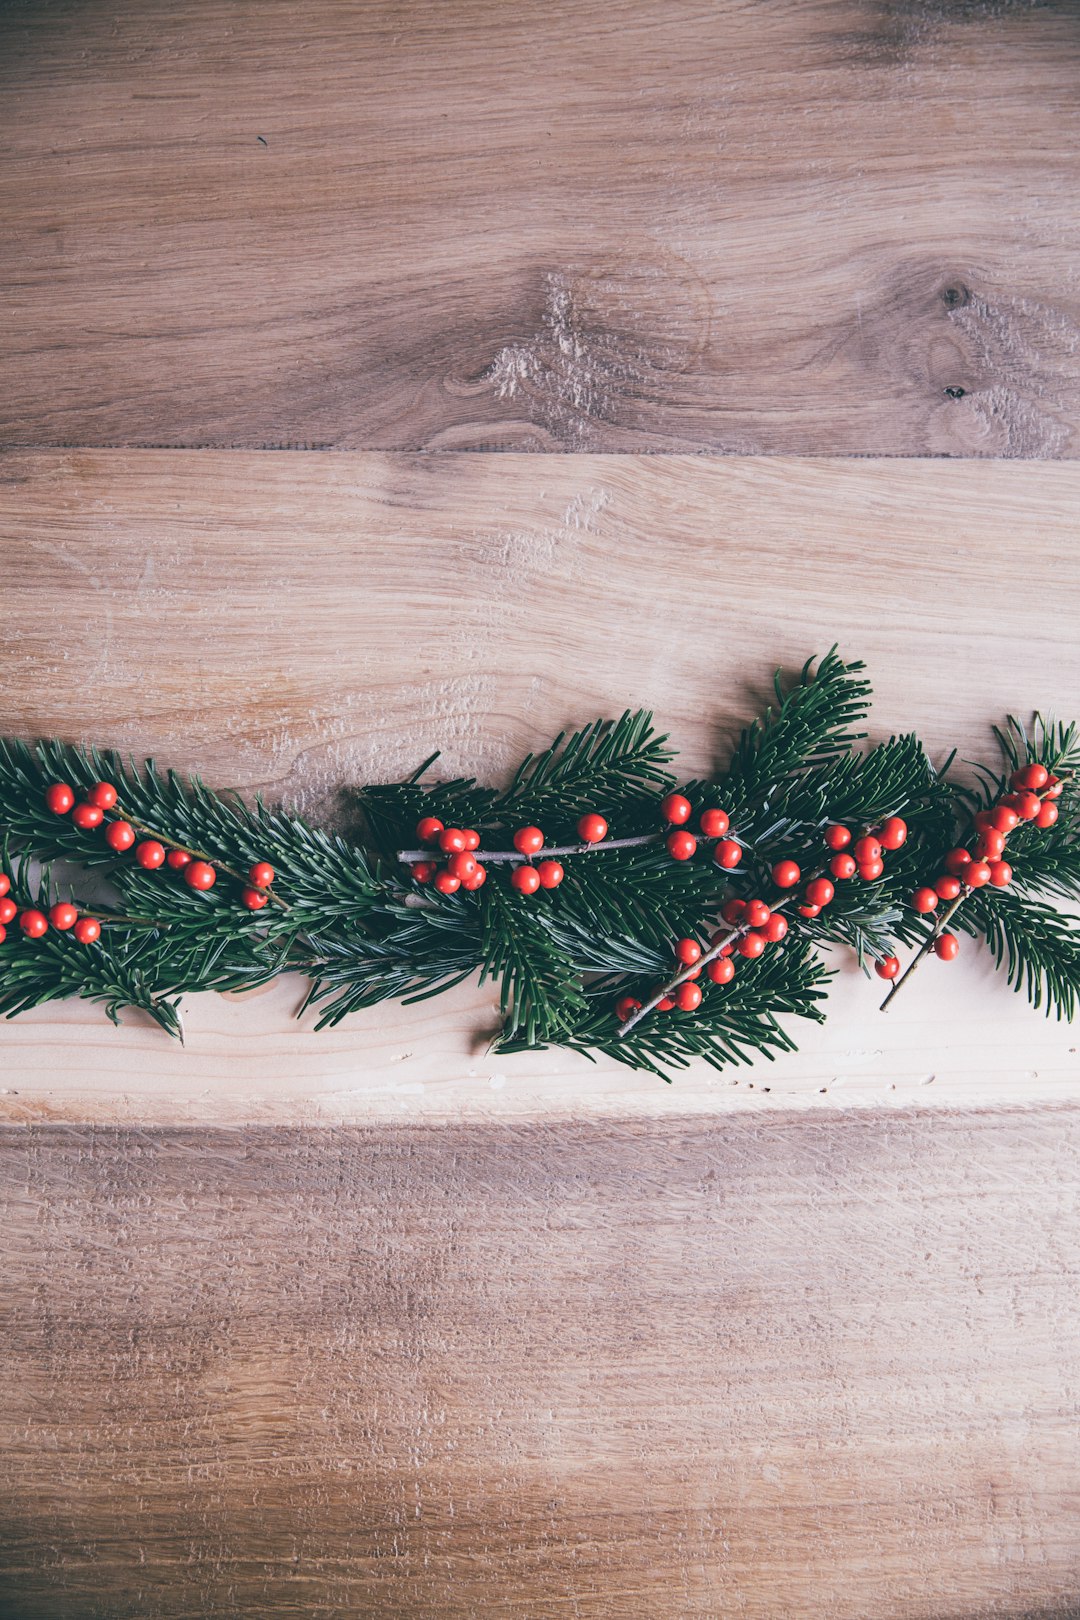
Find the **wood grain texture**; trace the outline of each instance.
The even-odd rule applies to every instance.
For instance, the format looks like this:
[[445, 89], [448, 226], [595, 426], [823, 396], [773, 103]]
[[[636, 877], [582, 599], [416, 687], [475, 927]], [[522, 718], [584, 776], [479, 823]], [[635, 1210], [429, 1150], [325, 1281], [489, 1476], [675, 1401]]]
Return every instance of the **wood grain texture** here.
[[3, 1613], [25, 1620], [231, 1616], [539, 1617], [786, 1620], [929, 1620], [1080, 1613], [1076, 1436], [1080, 1413], [1080, 1307], [1073, 1282], [1080, 1207], [1080, 1111], [1018, 1113], [710, 1122], [319, 1133], [36, 1131], [0, 1135], [8, 1278], [3, 1301]]
[[381, 4], [310, 0], [182, 0], [177, 5], [11, 0], [0, 9], [0, 289], [0, 442], [371, 448], [484, 448], [1075, 456], [1080, 415], [1080, 215], [1080, 13], [1075, 0], [773, 0], [760, 4], [582, 0]]
[[[645, 703], [670, 730], [688, 774], [707, 770], [762, 699], [775, 659], [793, 667], [834, 641], [867, 659], [877, 688], [876, 735], [916, 728], [939, 757], [955, 744], [970, 759], [992, 751], [990, 723], [1008, 709], [1080, 712], [1080, 582], [1073, 549], [1080, 471], [1076, 466], [561, 456], [414, 457], [155, 452], [10, 453], [0, 459], [0, 533], [6, 590], [0, 638], [7, 730], [116, 744], [245, 788], [261, 787], [319, 815], [341, 814], [340, 787], [405, 774], [438, 745], [447, 770], [499, 780], [522, 753], [570, 724]], [[306, 1122], [413, 1116], [498, 1118], [784, 1105], [1031, 1100], [1077, 1094], [1076, 1032], [1038, 1017], [967, 950], [962, 965], [925, 971], [887, 1019], [876, 1011], [880, 995], [844, 954], [827, 1028], [799, 1027], [800, 1054], [753, 1073], [694, 1070], [671, 1093], [651, 1078], [557, 1053], [492, 1062], [484, 1049], [497, 1020], [492, 992], [469, 989], [404, 1014], [396, 1005], [375, 1009], [317, 1037], [293, 1016], [301, 991], [290, 981], [250, 1000], [192, 999], [183, 1051], [134, 1018], [117, 1033], [93, 1007], [48, 1008], [0, 1028], [0, 1117], [15, 1120]]]

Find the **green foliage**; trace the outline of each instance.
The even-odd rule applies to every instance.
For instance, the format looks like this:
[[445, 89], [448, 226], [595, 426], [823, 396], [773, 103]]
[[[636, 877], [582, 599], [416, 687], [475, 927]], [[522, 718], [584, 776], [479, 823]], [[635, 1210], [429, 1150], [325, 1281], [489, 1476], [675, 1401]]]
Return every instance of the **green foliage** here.
[[1080, 924], [1041, 902], [1010, 893], [981, 891], [972, 896], [956, 915], [956, 921], [969, 932], [984, 936], [999, 966], [1004, 964], [1010, 985], [1026, 994], [1033, 1007], [1070, 1021], [1075, 1017], [1080, 989]]
[[[20, 907], [67, 897], [72, 883], [104, 920], [102, 941], [88, 947], [54, 930], [32, 942], [12, 926], [0, 948], [0, 1013], [10, 1015], [67, 995], [99, 1001], [113, 1018], [130, 1005], [179, 1036], [181, 997], [200, 989], [243, 989], [288, 970], [307, 974], [320, 1029], [384, 1000], [421, 1001], [474, 976], [497, 983], [502, 1016], [498, 1050], [511, 1052], [551, 1045], [607, 1056], [663, 1076], [696, 1059], [721, 1067], [792, 1047], [786, 1017], [820, 1019], [826, 977], [819, 946], [848, 946], [869, 971], [875, 958], [927, 940], [933, 924], [910, 909], [910, 891], [939, 872], [947, 849], [972, 837], [971, 816], [999, 794], [1016, 765], [1039, 759], [1068, 783], [1055, 827], [1020, 826], [1009, 839], [1014, 888], [975, 892], [957, 912], [957, 925], [985, 938], [1009, 980], [1038, 1006], [1072, 1017], [1080, 984], [1080, 931], [1051, 904], [1080, 897], [1080, 832], [1071, 783], [1080, 761], [1078, 729], [1036, 717], [1030, 731], [1011, 718], [999, 734], [1002, 768], [979, 767], [979, 786], [950, 778], [951, 761], [936, 769], [916, 736], [902, 735], [860, 750], [870, 697], [862, 664], [843, 662], [834, 649], [787, 685], [776, 675], [774, 704], [741, 733], [726, 772], [684, 787], [696, 814], [710, 805], [726, 808], [745, 855], [735, 871], [720, 870], [705, 843], [692, 861], [674, 861], [664, 848], [658, 801], [675, 785], [670, 748], [644, 710], [584, 726], [525, 759], [504, 789], [480, 787], [472, 778], [428, 782], [434, 754], [403, 782], [365, 787], [356, 794], [364, 825], [358, 838], [313, 827], [299, 817], [111, 753], [60, 743], [0, 742], [0, 831], [13, 897]], [[396, 853], [416, 844], [415, 824], [423, 814], [479, 830], [484, 848], [509, 850], [514, 828], [535, 821], [551, 846], [577, 844], [576, 819], [587, 809], [607, 818], [611, 841], [594, 852], [567, 855], [562, 885], [526, 898], [511, 886], [512, 863], [488, 862], [485, 887], [447, 897], [415, 881]], [[729, 895], [786, 903], [790, 935], [720, 988], [702, 978], [703, 1004], [693, 1013], [650, 1014], [623, 1036], [613, 1005], [626, 992], [643, 1001], [673, 976], [672, 942], [687, 933], [706, 942]], [[220, 880], [210, 892], [195, 893], [171, 870], [149, 872], [44, 807], [44, 786], [60, 779], [83, 791], [100, 779], [115, 782], [126, 817], [216, 863]], [[857, 832], [902, 814], [911, 833], [877, 881], [838, 882], [835, 900], [816, 918], [802, 918], [772, 884], [770, 868], [782, 856], [795, 858], [807, 878], [825, 868], [824, 829], [838, 820]], [[249, 913], [238, 902], [245, 871], [255, 859], [273, 864], [280, 903]]]

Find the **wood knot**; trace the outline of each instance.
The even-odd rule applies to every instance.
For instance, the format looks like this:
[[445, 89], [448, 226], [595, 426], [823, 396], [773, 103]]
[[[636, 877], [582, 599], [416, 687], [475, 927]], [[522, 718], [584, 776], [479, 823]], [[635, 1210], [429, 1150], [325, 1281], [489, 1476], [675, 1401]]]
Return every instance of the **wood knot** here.
[[962, 282], [948, 286], [942, 290], [941, 297], [943, 303], [950, 309], [960, 308], [968, 304], [971, 299], [971, 292]]

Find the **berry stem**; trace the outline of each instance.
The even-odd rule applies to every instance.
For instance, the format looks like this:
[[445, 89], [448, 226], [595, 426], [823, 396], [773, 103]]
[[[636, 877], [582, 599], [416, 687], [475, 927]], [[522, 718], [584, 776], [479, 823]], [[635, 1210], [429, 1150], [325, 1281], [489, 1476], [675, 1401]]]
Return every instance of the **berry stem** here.
[[[139, 832], [170, 848], [212, 865], [245, 887], [251, 887], [246, 876], [209, 853], [186, 846], [140, 822], [134, 815], [124, 811], [118, 803], [114, 808], [116, 816], [127, 821]], [[287, 912], [291, 906], [271, 889], [263, 890], [271, 901]]]
[[[674, 990], [694, 976], [709, 963], [718, 957], [729, 944], [733, 944], [742, 934], [749, 931], [749, 924], [732, 924], [722, 937], [718, 938], [713, 946], [698, 959], [697, 963], [686, 965], [623, 1023], [617, 1033], [616, 1038], [621, 1041]], [[778, 911], [784, 908], [781, 903], [771, 910]]]
[[965, 886], [958, 897], [950, 903], [947, 908], [936, 921], [934, 929], [924, 942], [902, 975], [895, 980], [879, 1009], [883, 1012], [888, 1010], [890, 1004], [905, 983], [917, 969], [922, 961], [933, 949], [936, 941], [963, 902], [973, 890]]
[[106, 913], [98, 913], [80, 909], [79, 916], [91, 918], [103, 924], [117, 924], [135, 926], [146, 926], [166, 930], [173, 926], [169, 923], [153, 918]]
[[[594, 843], [584, 842], [560, 846], [544, 847], [534, 855], [526, 855], [516, 850], [504, 851], [488, 851], [479, 848], [470, 852], [479, 863], [486, 864], [505, 862], [531, 862], [538, 858], [544, 859], [565, 856], [602, 853], [606, 851], [648, 846], [662, 842], [667, 836], [666, 831], [628, 838], [609, 840]], [[437, 859], [440, 852], [435, 847], [416, 850], [399, 850], [396, 858], [401, 862], [410, 864], [418, 861]], [[701, 835], [695, 833], [699, 843], [718, 842]]]

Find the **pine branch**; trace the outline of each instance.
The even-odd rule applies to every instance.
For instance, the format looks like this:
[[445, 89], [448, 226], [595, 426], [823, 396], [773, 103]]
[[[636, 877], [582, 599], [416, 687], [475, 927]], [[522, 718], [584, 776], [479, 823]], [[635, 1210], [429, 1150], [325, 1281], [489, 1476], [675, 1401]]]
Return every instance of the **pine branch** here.
[[[663, 1014], [640, 1024], [626, 1040], [619, 1039], [619, 1026], [611, 1008], [627, 981], [605, 977], [590, 988], [587, 1010], [558, 1043], [591, 1056], [597, 1051], [635, 1068], [647, 1070], [668, 1082], [668, 1069], [684, 1069], [696, 1058], [719, 1070], [733, 1063], [752, 1063], [756, 1057], [796, 1049], [790, 1033], [779, 1023], [780, 1016], [791, 1015], [823, 1021], [819, 1006], [829, 974], [806, 941], [798, 941], [771, 955], [746, 964], [729, 986], [709, 988], [697, 1012]], [[529, 1045], [511, 1035], [499, 1043], [499, 1052], [523, 1051]]]
[[730, 806], [734, 820], [741, 820], [758, 799], [776, 791], [776, 786], [795, 773], [833, 761], [853, 747], [866, 733], [851, 729], [862, 724], [868, 712], [871, 692], [870, 683], [859, 676], [865, 665], [860, 662], [845, 663], [832, 648], [816, 665], [808, 659], [792, 691], [784, 693], [780, 670], [774, 678], [776, 708], [771, 707], [740, 734], [728, 771], [717, 782], [724, 803]]
[[[1036, 716], [1030, 730], [1012, 718], [998, 734], [1004, 771], [979, 766], [980, 786], [971, 787], [934, 768], [917, 738], [906, 734], [858, 751], [870, 694], [861, 663], [846, 663], [833, 651], [807, 664], [789, 691], [776, 676], [776, 704], [741, 734], [728, 773], [686, 786], [693, 829], [702, 810], [724, 808], [741, 857], [733, 869], [712, 860], [716, 829], [686, 861], [666, 847], [671, 751], [645, 710], [595, 722], [527, 757], [502, 792], [468, 778], [429, 783], [434, 754], [406, 780], [359, 791], [366, 832], [360, 841], [312, 827], [301, 818], [118, 755], [59, 743], [0, 742], [1, 929], [16, 911], [79, 900], [80, 872], [90, 874], [103, 937], [81, 944], [60, 926], [28, 939], [14, 923], [0, 939], [0, 1011], [10, 1014], [70, 994], [100, 1001], [114, 1019], [124, 1005], [139, 1007], [172, 1033], [180, 1034], [179, 998], [194, 990], [243, 988], [291, 970], [307, 974], [320, 1029], [391, 997], [411, 1004], [476, 976], [497, 981], [504, 1022], [499, 1049], [508, 1052], [556, 1043], [662, 1074], [698, 1058], [717, 1066], [791, 1048], [784, 1013], [818, 1019], [826, 974], [817, 947], [850, 946], [866, 969], [902, 946], [931, 941], [935, 922], [912, 909], [911, 893], [941, 872], [948, 851], [973, 839], [972, 818], [1000, 798], [1013, 771], [1035, 762], [1060, 777], [1045, 792], [1063, 795], [1055, 826], [1024, 822], [1008, 835], [1014, 887], [964, 893], [957, 909], [958, 925], [986, 936], [1012, 982], [1049, 1010], [1072, 1017], [1080, 990], [1080, 931], [1048, 902], [1080, 897], [1080, 826], [1072, 783], [1080, 762], [1078, 729]], [[138, 829], [214, 865], [219, 883], [197, 892], [175, 871], [148, 870], [44, 805], [45, 786], [62, 780], [83, 796], [99, 780], [116, 784], [121, 814]], [[721, 987], [702, 977], [671, 1014], [656, 1009], [666, 987], [696, 971], [672, 965], [676, 939], [698, 940], [716, 958], [733, 929], [715, 935], [723, 904], [732, 896], [782, 909], [790, 932]], [[802, 916], [803, 889], [778, 891], [772, 875], [776, 860], [795, 861], [805, 884], [828, 870], [827, 828], [841, 822], [856, 840], [896, 814], [908, 822], [907, 842], [889, 852], [879, 878], [838, 878], [832, 900], [817, 915]], [[447, 894], [418, 878], [398, 856], [431, 814], [450, 826], [474, 829], [488, 865], [484, 887]], [[511, 845], [516, 827], [541, 825], [546, 857], [565, 848], [562, 880], [531, 895], [514, 886], [523, 859]], [[246, 910], [240, 895], [254, 862], [269, 862], [276, 873], [268, 905]], [[585, 810], [604, 816], [611, 836], [583, 853], [576, 825]], [[615, 1016], [614, 1000], [629, 997], [624, 1024]]]
[[1034, 1009], [1044, 1008], [1046, 1015], [1070, 1021], [1075, 1017], [1080, 989], [1080, 924], [1042, 903], [1000, 890], [991, 896], [980, 890], [968, 898], [955, 921], [969, 933], [983, 935], [999, 967], [1004, 962], [1009, 983], [1016, 991], [1023, 991]]

